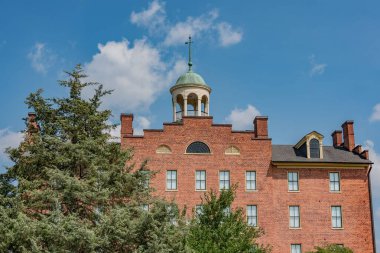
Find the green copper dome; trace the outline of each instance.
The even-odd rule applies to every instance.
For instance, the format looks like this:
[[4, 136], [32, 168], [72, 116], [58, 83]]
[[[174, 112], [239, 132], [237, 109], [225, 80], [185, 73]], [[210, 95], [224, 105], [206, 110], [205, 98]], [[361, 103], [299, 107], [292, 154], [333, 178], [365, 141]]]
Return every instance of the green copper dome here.
[[176, 85], [189, 84], [194, 84], [203, 85], [207, 86], [207, 85], [202, 77], [198, 74], [194, 72], [190, 71], [188, 71], [179, 77], [176, 82], [175, 87]]

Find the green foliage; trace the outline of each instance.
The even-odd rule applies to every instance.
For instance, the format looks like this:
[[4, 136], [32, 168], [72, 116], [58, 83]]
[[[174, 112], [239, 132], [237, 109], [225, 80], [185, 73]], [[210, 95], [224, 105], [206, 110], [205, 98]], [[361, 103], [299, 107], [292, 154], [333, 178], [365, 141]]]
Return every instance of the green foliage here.
[[269, 252], [268, 248], [259, 247], [254, 241], [264, 232], [260, 229], [249, 226], [244, 218], [241, 207], [235, 210], [229, 210], [234, 198], [235, 186], [232, 190], [222, 191], [219, 196], [213, 191], [205, 194], [202, 203], [202, 207], [201, 211], [195, 211], [195, 216], [190, 226], [189, 233], [187, 237], [187, 245], [192, 252], [207, 253], [218, 253], [263, 252]]
[[324, 247], [315, 247], [315, 250], [317, 251], [307, 252], [310, 253], [353, 253], [353, 251], [349, 248], [341, 246], [335, 244], [331, 244]]
[[[69, 78], [65, 81], [60, 81], [60, 85], [69, 88], [68, 96], [61, 98], [43, 98], [41, 89], [29, 95], [25, 102], [36, 114], [36, 121], [39, 126], [39, 130], [27, 121], [27, 129], [23, 143], [17, 148], [7, 150], [14, 165], [8, 168], [6, 173], [0, 176], [0, 252], [184, 252], [184, 238], [186, 230], [177, 209], [172, 205], [150, 196], [150, 189], [146, 188], [144, 183], [152, 174], [144, 168], [144, 164], [139, 168], [125, 165], [131, 158], [131, 151], [120, 149], [120, 144], [112, 142], [109, 132], [114, 126], [107, 123], [111, 115], [110, 110], [100, 110], [102, 97], [111, 93], [96, 83], [84, 82], [85, 76], [79, 64], [72, 72], [67, 72]], [[82, 97], [83, 90], [94, 86], [94, 96], [88, 99]], [[150, 204], [150, 212], [145, 211], [140, 207], [144, 204]]]

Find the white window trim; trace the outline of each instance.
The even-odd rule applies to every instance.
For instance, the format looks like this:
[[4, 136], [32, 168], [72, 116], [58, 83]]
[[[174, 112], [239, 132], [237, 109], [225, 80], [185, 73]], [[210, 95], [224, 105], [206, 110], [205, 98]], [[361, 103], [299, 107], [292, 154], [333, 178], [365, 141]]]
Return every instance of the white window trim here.
[[[174, 192], [178, 191], [178, 187], [179, 189], [178, 184], [179, 186], [178, 181], [178, 170], [170, 169], [168, 170], [166, 170], [165, 177], [165, 187], [166, 191], [170, 192]], [[167, 177], [167, 172], [170, 171], [176, 171], [176, 189], [168, 189], [167, 186], [167, 182], [168, 178]]]
[[[288, 217], [289, 221], [288, 223], [289, 229], [293, 229], [291, 230], [296, 229], [294, 230], [300, 229], [302, 228], [301, 219], [301, 209], [300, 205], [289, 205], [288, 210]], [[299, 226], [297, 227], [291, 227], [290, 224], [290, 217], [291, 219], [290, 213], [290, 209], [291, 207], [295, 207], [296, 206], [298, 207], [299, 221]]]
[[[257, 178], [257, 171], [253, 170], [246, 170], [245, 173], [245, 191], [248, 192], [256, 192], [258, 191]], [[255, 172], [255, 189], [247, 189], [247, 172]]]
[[248, 206], [255, 206], [256, 208], [256, 225], [251, 227], [258, 227], [259, 221], [259, 216], [258, 205], [256, 204], [249, 204], [247, 205], [246, 206], [246, 217], [247, 215], [246, 219], [248, 224]]
[[291, 243], [290, 246], [290, 252], [292, 253], [292, 246], [295, 245], [299, 245], [300, 247], [300, 252], [302, 253], [302, 244], [300, 243]]
[[[286, 177], [287, 181], [287, 188], [289, 193], [299, 193], [300, 191], [300, 175], [299, 171], [287, 171], [287, 176], [286, 174], [287, 178]], [[297, 177], [298, 181], [297, 179], [298, 190], [289, 190], [289, 173], [297, 173]]]
[[[342, 230], [344, 229], [343, 216], [343, 209], [342, 205], [331, 205], [330, 208], [330, 214], [331, 228], [334, 230]], [[332, 207], [340, 207], [341, 215], [341, 227], [333, 227], [332, 216]]]
[[[194, 188], [195, 186], [195, 191], [203, 192], [207, 191], [207, 171], [203, 169], [199, 169], [201, 170], [195, 170], [195, 178], [194, 182], [195, 184]], [[204, 171], [205, 173], [205, 189], [197, 189], [197, 172], [199, 171]]]
[[[230, 170], [219, 170], [218, 173], [218, 185], [219, 191], [230, 190], [231, 188], [231, 174]], [[228, 172], [229, 176], [229, 188], [227, 189], [222, 189], [220, 188], [220, 184], [221, 178], [220, 180], [221, 172]]]
[[[329, 192], [332, 193], [338, 193], [338, 194], [342, 192], [342, 184], [341, 175], [340, 171], [329, 171], [328, 174], [329, 184], [328, 188], [329, 186]], [[330, 187], [330, 173], [338, 173], [339, 179], [339, 191], [332, 191]]]

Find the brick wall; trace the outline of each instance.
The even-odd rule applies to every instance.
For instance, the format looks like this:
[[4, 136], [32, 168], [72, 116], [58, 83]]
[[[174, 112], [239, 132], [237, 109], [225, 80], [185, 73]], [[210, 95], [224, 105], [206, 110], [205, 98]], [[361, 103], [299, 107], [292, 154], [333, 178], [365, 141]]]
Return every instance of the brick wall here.
[[[347, 169], [333, 170], [341, 172], [341, 193], [329, 193], [329, 169], [295, 169], [299, 172], [300, 180], [300, 191], [296, 193], [288, 192], [287, 183], [287, 170], [275, 168], [271, 164], [271, 139], [265, 137], [255, 138], [255, 131], [239, 132], [233, 132], [230, 125], [217, 125], [212, 123], [212, 117], [185, 117], [182, 124], [164, 124], [163, 130], [144, 130], [144, 137], [139, 137], [123, 135], [121, 142], [122, 148], [134, 147], [134, 161], [138, 165], [148, 158], [147, 166], [150, 170], [159, 171], [151, 181], [151, 186], [157, 190], [153, 193], [171, 200], [175, 200], [181, 209], [186, 205], [189, 216], [196, 204], [200, 204], [204, 192], [195, 190], [195, 170], [207, 170], [207, 189], [219, 189], [219, 170], [230, 170], [231, 184], [238, 184], [237, 196], [232, 207], [245, 207], [250, 204], [258, 206], [258, 225], [265, 229], [265, 234], [258, 242], [273, 245], [273, 253], [279, 253], [290, 252], [290, 243], [301, 243], [303, 252], [312, 250], [315, 245], [320, 245], [324, 243], [340, 243], [353, 248], [356, 253], [372, 253], [372, 242], [370, 208], [367, 177], [365, 169]], [[289, 229], [289, 205], [299, 205], [301, 214], [301, 229]], [[341, 205], [343, 214], [343, 229], [331, 229], [331, 205]], [[185, 154], [187, 146], [194, 141], [201, 141], [207, 144], [211, 150], [211, 154]], [[245, 192], [245, 174], [246, 170], [255, 170], [257, 175], [257, 191]], [[178, 191], [166, 191], [166, 170], [177, 170], [178, 180]], [[156, 154], [157, 147], [164, 144], [170, 147], [172, 154]], [[240, 155], [225, 155], [225, 150], [232, 145], [240, 148]]]

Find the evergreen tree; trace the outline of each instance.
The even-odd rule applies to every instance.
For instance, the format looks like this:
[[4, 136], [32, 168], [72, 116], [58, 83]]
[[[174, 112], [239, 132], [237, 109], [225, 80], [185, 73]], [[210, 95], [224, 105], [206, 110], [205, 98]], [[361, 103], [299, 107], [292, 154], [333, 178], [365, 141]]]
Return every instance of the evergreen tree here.
[[339, 245], [335, 244], [331, 244], [324, 247], [315, 247], [315, 251], [309, 252], [310, 253], [353, 253], [353, 251], [349, 248]]
[[[96, 83], [84, 82], [86, 76], [79, 64], [72, 72], [68, 72], [68, 80], [60, 81], [60, 85], [69, 88], [68, 96], [61, 98], [43, 98], [41, 89], [26, 98], [26, 103], [36, 114], [34, 121], [26, 120], [27, 128], [25, 139], [18, 148], [7, 150], [14, 165], [8, 168], [6, 173], [0, 176], [0, 252], [184, 252], [184, 237], [186, 230], [175, 206], [150, 196], [150, 192], [145, 183], [151, 175], [142, 164], [140, 168], [125, 165], [131, 158], [131, 150], [121, 150], [120, 144], [112, 141], [109, 131], [116, 126], [107, 123], [111, 115], [110, 110], [100, 110], [103, 97], [112, 93]], [[95, 87], [93, 96], [89, 99], [83, 99], [82, 90]], [[147, 204], [151, 205], [149, 212], [141, 207]]]
[[270, 252], [269, 247], [263, 247], [258, 245], [255, 240], [264, 232], [262, 230], [248, 225], [243, 215], [242, 209], [231, 210], [230, 207], [234, 199], [236, 186], [229, 190], [222, 191], [219, 196], [213, 190], [205, 194], [202, 200], [202, 204], [200, 208], [194, 212], [194, 218], [190, 225], [187, 240], [187, 245], [191, 252], [206, 253], [235, 253], [252, 252], [259, 253]]

